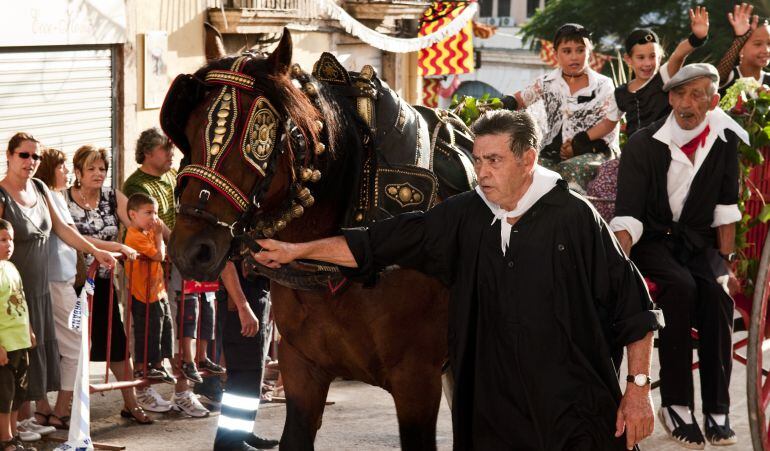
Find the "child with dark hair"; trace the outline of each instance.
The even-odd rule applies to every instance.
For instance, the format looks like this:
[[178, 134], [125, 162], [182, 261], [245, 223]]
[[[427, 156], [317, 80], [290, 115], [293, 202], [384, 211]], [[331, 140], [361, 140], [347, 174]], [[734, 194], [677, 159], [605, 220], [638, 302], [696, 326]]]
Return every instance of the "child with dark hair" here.
[[[130, 223], [125, 239], [125, 244], [131, 247], [141, 254], [142, 258], [130, 262], [126, 268], [132, 298], [131, 311], [134, 324], [134, 340], [137, 371], [134, 377], [160, 380], [172, 384], [177, 382], [163, 366], [163, 359], [173, 357], [173, 338], [172, 323], [165, 285], [162, 263], [166, 255], [166, 248], [162, 238], [162, 223], [157, 214], [158, 205], [154, 198], [142, 193], [135, 193], [129, 197], [126, 208]], [[170, 411], [170, 405], [156, 411]]]
[[649, 29], [637, 29], [631, 32], [626, 39], [624, 61], [633, 70], [634, 78], [629, 82], [617, 88], [614, 94], [618, 107], [626, 116], [627, 125], [626, 132], [629, 137], [638, 130], [659, 119], [666, 117], [671, 110], [667, 93], [663, 92], [663, 85], [679, 71], [687, 57], [697, 48], [703, 45], [708, 38], [709, 16], [705, 7], [697, 7], [689, 10], [691, 33], [689, 37], [680, 42], [666, 63], [661, 65], [664, 54], [657, 34]]
[[[692, 32], [688, 38], [681, 41], [666, 63], [660, 65], [665, 53], [655, 32], [645, 28], [634, 30], [626, 37], [624, 61], [633, 71], [635, 78], [615, 90], [614, 96], [617, 107], [626, 118], [626, 133], [629, 137], [639, 130], [668, 115], [671, 110], [667, 94], [663, 90], [663, 85], [679, 71], [688, 55], [707, 41], [709, 26], [708, 11], [703, 7], [697, 7], [689, 11]], [[592, 198], [597, 209], [606, 221], [610, 221], [614, 215], [614, 200], [617, 188], [617, 176], [619, 160], [615, 159], [606, 162], [600, 167], [594, 180], [589, 183], [587, 193]]]
[[29, 362], [28, 350], [35, 345], [35, 338], [30, 326], [28, 309], [22, 285], [21, 277], [16, 268], [9, 260], [13, 250], [13, 228], [8, 221], [0, 219], [0, 450], [34, 450], [34, 448], [23, 446], [17, 427], [18, 411], [25, 398], [27, 390]]
[[538, 164], [556, 171], [569, 183], [571, 188], [584, 192], [587, 184], [593, 177], [596, 170], [604, 161], [615, 157], [619, 154], [618, 129], [617, 123], [620, 117], [614, 98], [614, 85], [611, 79], [596, 72], [588, 66], [590, 54], [593, 48], [588, 30], [579, 24], [565, 24], [557, 30], [553, 43], [559, 68], [538, 78], [528, 87], [512, 96], [505, 96], [502, 100], [507, 109], [525, 108], [539, 101], [543, 102], [546, 113], [546, 123]]
[[758, 15], [752, 15], [753, 6], [745, 3], [734, 6], [733, 13], [728, 13], [728, 20], [734, 31], [734, 40], [717, 66], [721, 82], [719, 92], [723, 97], [727, 91], [739, 78], [751, 78], [764, 85], [770, 85], [770, 73], [763, 70], [770, 62], [770, 26], [766, 20], [760, 24]]

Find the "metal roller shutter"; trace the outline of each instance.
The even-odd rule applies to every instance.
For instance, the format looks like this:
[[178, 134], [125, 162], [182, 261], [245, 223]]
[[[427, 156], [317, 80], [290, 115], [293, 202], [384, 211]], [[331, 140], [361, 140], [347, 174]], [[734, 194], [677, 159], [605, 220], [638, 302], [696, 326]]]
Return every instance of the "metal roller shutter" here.
[[[108, 149], [111, 159], [113, 154], [113, 109], [112, 52], [109, 48], [95, 49], [27, 51], [0, 52], [0, 148], [3, 152], [0, 162], [0, 178], [5, 174], [6, 166], [4, 155], [8, 141], [13, 134], [20, 131], [31, 133], [45, 146], [59, 149], [67, 153], [69, 169], [75, 151], [81, 146], [87, 144]], [[109, 178], [106, 183], [112, 183], [113, 168], [111, 163]]]

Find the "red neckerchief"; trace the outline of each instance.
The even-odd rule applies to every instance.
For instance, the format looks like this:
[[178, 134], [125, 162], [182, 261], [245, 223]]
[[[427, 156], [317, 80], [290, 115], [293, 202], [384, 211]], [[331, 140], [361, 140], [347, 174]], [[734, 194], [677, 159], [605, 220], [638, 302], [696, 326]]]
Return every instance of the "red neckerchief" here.
[[693, 139], [681, 147], [682, 152], [684, 152], [686, 156], [690, 157], [695, 153], [698, 148], [704, 145], [707, 137], [710, 131], [710, 127], [707, 125], [703, 131]]

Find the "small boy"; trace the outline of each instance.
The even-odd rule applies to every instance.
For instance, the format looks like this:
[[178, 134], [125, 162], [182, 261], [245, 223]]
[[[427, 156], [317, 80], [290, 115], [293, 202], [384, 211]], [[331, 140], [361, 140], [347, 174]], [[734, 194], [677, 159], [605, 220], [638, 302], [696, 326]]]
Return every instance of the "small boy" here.
[[142, 257], [128, 263], [126, 271], [128, 278], [132, 298], [131, 309], [134, 326], [134, 342], [136, 367], [135, 378], [144, 377], [173, 384], [177, 381], [170, 375], [162, 364], [164, 358], [171, 359], [173, 350], [173, 331], [163, 272], [162, 262], [166, 256], [166, 250], [162, 235], [162, 223], [158, 216], [158, 204], [153, 198], [141, 193], [136, 193], [129, 198], [127, 204], [127, 213], [131, 224], [127, 231], [124, 243], [138, 252]]
[[18, 410], [25, 398], [28, 382], [27, 378], [29, 363], [28, 350], [35, 345], [35, 338], [30, 326], [28, 310], [20, 276], [16, 268], [9, 260], [14, 248], [13, 242], [14, 234], [13, 228], [8, 221], [0, 219], [0, 450], [12, 449], [19, 450], [35, 450], [23, 445], [18, 435], [17, 422]]

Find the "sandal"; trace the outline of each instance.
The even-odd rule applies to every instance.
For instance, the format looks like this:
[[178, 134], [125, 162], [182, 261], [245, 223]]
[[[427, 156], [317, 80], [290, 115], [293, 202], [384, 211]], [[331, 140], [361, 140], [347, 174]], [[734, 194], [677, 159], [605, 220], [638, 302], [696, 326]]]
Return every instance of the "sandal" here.
[[[125, 408], [121, 410], [120, 415], [124, 418], [132, 419], [141, 425], [148, 425], [154, 423], [154, 420], [148, 416], [144, 410], [140, 407], [136, 407], [129, 410]], [[142, 416], [136, 416], [140, 414]]]
[[[45, 414], [37, 411], [35, 412], [34, 413], [35, 421], [38, 425], [43, 426], [49, 426], [49, 420], [52, 414]], [[38, 421], [38, 417], [42, 417], [45, 421]]]
[[[53, 414], [49, 415], [49, 425], [54, 427], [58, 430], [68, 430], [70, 427], [70, 416], [65, 415], [60, 417]], [[51, 422], [51, 419], [55, 419], [58, 423]]]
[[0, 451], [15, 451], [18, 449], [15, 442], [12, 438], [11, 440], [5, 441], [0, 441]]

